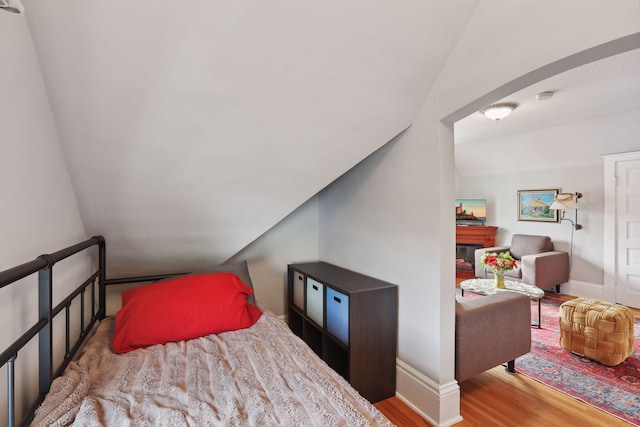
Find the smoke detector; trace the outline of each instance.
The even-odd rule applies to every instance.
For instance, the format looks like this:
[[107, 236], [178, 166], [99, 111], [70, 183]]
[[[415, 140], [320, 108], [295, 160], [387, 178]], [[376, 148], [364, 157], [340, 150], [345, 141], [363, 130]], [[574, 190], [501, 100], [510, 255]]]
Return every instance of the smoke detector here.
[[543, 91], [545, 92], [541, 92], [536, 95], [535, 98], [539, 101], [547, 100], [553, 97], [554, 93], [553, 91]]

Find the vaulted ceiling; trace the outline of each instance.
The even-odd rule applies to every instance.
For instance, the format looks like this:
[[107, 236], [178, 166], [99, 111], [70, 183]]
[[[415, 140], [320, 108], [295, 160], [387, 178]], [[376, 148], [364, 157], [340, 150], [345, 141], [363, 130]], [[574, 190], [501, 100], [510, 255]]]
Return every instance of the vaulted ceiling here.
[[445, 2], [404, 2], [401, 8], [394, 1], [306, 2], [279, 0], [269, 2], [198, 0], [186, 3], [146, 0], [125, 3], [58, 0], [54, 2], [26, 2], [27, 16], [83, 221], [88, 234], [104, 233], [116, 258], [109, 259], [111, 271], [123, 270], [132, 259], [144, 271], [181, 269], [199, 257], [209, 262], [223, 262], [257, 238], [326, 186], [410, 125], [479, 1]]

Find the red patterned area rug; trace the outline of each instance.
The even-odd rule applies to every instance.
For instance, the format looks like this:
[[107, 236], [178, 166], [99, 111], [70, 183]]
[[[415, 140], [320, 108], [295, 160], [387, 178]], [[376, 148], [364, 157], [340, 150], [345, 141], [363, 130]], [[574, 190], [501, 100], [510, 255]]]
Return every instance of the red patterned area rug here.
[[[635, 425], [640, 426], [640, 319], [635, 319], [635, 340], [634, 353], [618, 366], [610, 367], [569, 352], [559, 346], [559, 307], [563, 301], [546, 296], [542, 300], [542, 328], [532, 328], [532, 351], [516, 360], [516, 369], [524, 375]], [[532, 316], [537, 318], [537, 303], [532, 301]]]

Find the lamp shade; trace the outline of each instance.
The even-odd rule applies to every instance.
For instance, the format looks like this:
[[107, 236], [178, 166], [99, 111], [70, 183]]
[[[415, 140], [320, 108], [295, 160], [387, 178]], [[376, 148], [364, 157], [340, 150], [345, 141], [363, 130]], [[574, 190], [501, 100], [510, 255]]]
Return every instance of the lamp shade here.
[[552, 203], [549, 208], [555, 210], [559, 210], [578, 209], [579, 205], [577, 204], [576, 199], [577, 198], [576, 194], [568, 193], [560, 193], [556, 195]]

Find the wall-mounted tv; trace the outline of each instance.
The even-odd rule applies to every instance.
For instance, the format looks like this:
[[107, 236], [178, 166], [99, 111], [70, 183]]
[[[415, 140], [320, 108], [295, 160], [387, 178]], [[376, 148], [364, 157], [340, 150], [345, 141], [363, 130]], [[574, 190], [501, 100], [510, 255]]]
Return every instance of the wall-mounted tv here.
[[485, 225], [486, 221], [486, 199], [456, 199], [456, 204], [455, 208], [456, 214], [456, 225]]

